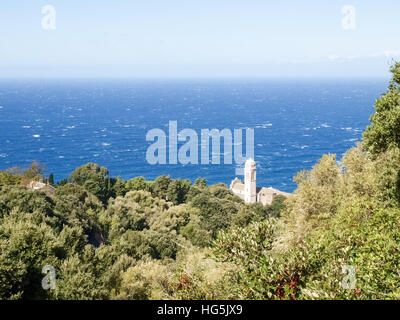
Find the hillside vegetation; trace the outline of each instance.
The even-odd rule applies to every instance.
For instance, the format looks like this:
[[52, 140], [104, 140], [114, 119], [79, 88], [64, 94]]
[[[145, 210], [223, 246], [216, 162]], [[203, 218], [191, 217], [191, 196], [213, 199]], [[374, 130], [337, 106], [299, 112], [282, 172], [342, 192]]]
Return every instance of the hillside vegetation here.
[[[375, 103], [375, 112], [361, 142], [338, 160], [335, 154], [324, 155], [311, 170], [301, 172], [295, 177], [298, 187], [289, 198], [277, 197], [271, 206], [244, 203], [223, 184], [209, 186], [201, 177], [194, 182], [162, 176], [153, 181], [138, 177], [128, 181], [110, 177], [106, 168], [90, 163], [75, 170], [68, 179], [57, 184], [53, 196], [24, 187], [30, 180], [43, 178], [43, 168], [36, 162], [26, 171], [14, 169], [0, 172], [0, 299], [400, 299], [400, 114], [400, 64], [396, 63], [392, 68], [393, 77], [386, 92]], [[47, 290], [42, 289], [42, 268], [46, 265], [53, 265], [57, 276], [55, 289]]]

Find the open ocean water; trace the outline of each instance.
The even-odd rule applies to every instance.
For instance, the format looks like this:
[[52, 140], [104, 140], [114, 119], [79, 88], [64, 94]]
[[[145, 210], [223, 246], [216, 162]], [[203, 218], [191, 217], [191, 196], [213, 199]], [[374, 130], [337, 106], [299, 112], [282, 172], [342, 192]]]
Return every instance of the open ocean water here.
[[254, 128], [255, 138], [254, 144], [258, 186], [271, 186], [290, 193], [296, 188], [292, 178], [300, 171], [311, 168], [324, 153], [335, 153], [340, 157], [349, 148], [359, 141], [372, 113], [374, 101], [387, 89], [387, 79], [351, 80], [292, 80], [78, 80], [26, 80], [0, 81], [0, 170], [16, 166], [28, 167], [32, 161], [37, 160], [45, 164], [47, 173], [54, 173], [56, 182], [67, 177], [77, 167], [89, 162], [94, 162], [109, 169], [111, 176], [121, 176], [126, 180], [139, 175], [151, 180], [162, 174], [168, 174], [173, 178], [188, 178], [193, 181], [200, 176], [206, 178], [210, 184], [221, 182], [228, 184], [235, 176], [235, 164], [226, 164], [214, 165], [149, 165], [146, 160], [146, 151], [151, 142], [146, 141], [146, 134], [150, 129], [161, 128], [168, 134], [168, 124], [170, 120], [178, 120], [178, 131], [184, 128], [194, 129], [200, 137], [201, 129], [223, 129]]

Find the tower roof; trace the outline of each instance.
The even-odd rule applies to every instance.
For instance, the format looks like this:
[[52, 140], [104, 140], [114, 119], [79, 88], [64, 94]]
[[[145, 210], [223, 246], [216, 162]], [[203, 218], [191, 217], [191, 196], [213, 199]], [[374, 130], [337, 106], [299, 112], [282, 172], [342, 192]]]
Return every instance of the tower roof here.
[[248, 158], [250, 159], [247, 159], [245, 163], [245, 167], [250, 167], [255, 166], [256, 163], [255, 162], [252, 158]]

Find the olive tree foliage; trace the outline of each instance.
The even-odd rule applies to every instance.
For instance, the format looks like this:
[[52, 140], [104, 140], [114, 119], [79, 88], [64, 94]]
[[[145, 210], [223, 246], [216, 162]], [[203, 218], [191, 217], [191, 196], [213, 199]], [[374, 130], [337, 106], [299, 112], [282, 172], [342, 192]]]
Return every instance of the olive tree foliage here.
[[200, 178], [200, 177], [196, 179], [193, 185], [193, 186], [203, 190], [207, 188], [207, 180], [203, 178]]
[[43, 277], [41, 272], [43, 267], [47, 264], [57, 266], [60, 258], [64, 256], [64, 250], [53, 229], [44, 222], [37, 223], [32, 215], [21, 215], [17, 210], [13, 210], [10, 214], [1, 220], [0, 229], [0, 299], [12, 299], [16, 298], [31, 299], [44, 299], [49, 297], [47, 292], [41, 286], [41, 281]]
[[[232, 211], [236, 212], [244, 204], [223, 185], [207, 187], [205, 180], [199, 178], [193, 186], [189, 180], [173, 180], [165, 175], [152, 182], [140, 177], [125, 181], [120, 178], [109, 178], [107, 169], [90, 163], [75, 170], [67, 181], [57, 184], [54, 194], [47, 195], [43, 192], [30, 190], [22, 183], [24, 170], [1, 172], [0, 199], [0, 268], [1, 274], [0, 295], [1, 299], [96, 299], [161, 298], [173, 295], [175, 280], [176, 260], [182, 251], [193, 250], [193, 244], [201, 246], [211, 245], [214, 234], [219, 227], [226, 228], [231, 224]], [[56, 289], [47, 291], [41, 287], [42, 269], [45, 264], [53, 265], [56, 272]], [[41, 171], [33, 165], [27, 176], [36, 179]], [[166, 279], [157, 280], [163, 273]]]
[[14, 167], [0, 172], [0, 186], [11, 185], [17, 186], [18, 185], [26, 186], [30, 181], [34, 180], [38, 181], [42, 179], [43, 180], [48, 180], [44, 177], [45, 167], [44, 165], [37, 161], [33, 161], [27, 169], [19, 167]]
[[220, 231], [217, 238], [214, 243], [214, 251], [216, 255], [220, 260], [225, 262], [230, 261], [242, 266], [243, 268], [251, 270], [257, 266], [260, 257], [268, 254], [268, 253], [272, 248], [276, 235], [276, 223], [275, 219], [271, 218], [261, 222], [255, 222], [244, 228], [238, 227], [233, 227], [225, 231]]
[[218, 261], [216, 259], [212, 252], [209, 248], [200, 248], [193, 247], [181, 251], [177, 257], [175, 262], [170, 269], [174, 272], [170, 279], [169, 288], [172, 288], [172, 293], [169, 299], [198, 300], [209, 300], [230, 299], [234, 297], [231, 284], [227, 279], [230, 273], [234, 274], [238, 272], [238, 268], [234, 264]]
[[348, 201], [362, 197], [366, 197], [384, 207], [398, 206], [400, 202], [400, 186], [399, 182], [400, 162], [400, 149], [394, 148], [386, 151], [373, 158], [358, 145], [346, 152], [341, 161], [337, 163], [335, 155], [324, 155], [316, 165], [309, 171], [300, 172], [294, 180], [299, 184], [293, 195], [286, 200], [280, 223], [284, 225], [284, 231], [281, 235], [281, 241], [284, 247], [302, 241], [315, 227], [320, 226], [336, 215], [341, 206]]
[[28, 169], [24, 171], [23, 176], [26, 179], [37, 179], [42, 177], [45, 170], [45, 166], [39, 162], [37, 161], [33, 161]]
[[[395, 147], [372, 158], [358, 146], [349, 150], [338, 163], [334, 155], [326, 155], [309, 171], [300, 173], [297, 178], [298, 186], [296, 192], [285, 201], [286, 207], [268, 237], [269, 241], [264, 247], [265, 240], [255, 238], [259, 232], [254, 228], [258, 222], [250, 223], [246, 228], [234, 227], [219, 233], [214, 250], [218, 258], [234, 263], [238, 271], [227, 276], [225, 281], [230, 284], [229, 298], [238, 299], [398, 299], [400, 294], [398, 288], [399, 274], [396, 266], [399, 260], [398, 253], [399, 230], [398, 173], [400, 166], [400, 151]], [[343, 286], [344, 276], [343, 269], [346, 265], [355, 269], [356, 281], [354, 288], [348, 289]]]
[[371, 125], [367, 127], [363, 135], [363, 146], [366, 151], [375, 156], [393, 147], [400, 148], [400, 62], [396, 62], [391, 68], [392, 78], [387, 91], [380, 98], [376, 100], [374, 107], [376, 111], [371, 117]]
[[20, 184], [22, 180], [22, 176], [20, 175], [14, 174], [9, 171], [11, 170], [0, 171], [0, 186], [14, 185], [18, 185]]
[[63, 224], [70, 226], [80, 226], [88, 236], [91, 243], [98, 245], [103, 241], [103, 236], [98, 226], [98, 221], [103, 210], [102, 204], [97, 197], [92, 194], [78, 184], [67, 184], [57, 188], [54, 195], [55, 204], [54, 208], [54, 212], [60, 219]]
[[96, 254], [96, 249], [90, 245], [86, 245], [82, 251], [66, 258], [62, 261], [57, 269], [57, 282], [55, 290], [51, 292], [56, 299], [69, 300], [81, 300], [102, 299], [106, 299], [109, 293], [103, 282], [102, 273], [101, 262]]
[[330, 218], [336, 211], [338, 204], [338, 193], [341, 173], [341, 169], [336, 160], [336, 155], [324, 155], [314, 167], [309, 171], [302, 171], [293, 179], [299, 184], [293, 195], [288, 198], [285, 202], [286, 206], [282, 214], [282, 221], [285, 225], [285, 233], [281, 235], [281, 242], [286, 245], [300, 241], [317, 225], [322, 221]]
[[[400, 221], [400, 212], [398, 208], [384, 208], [367, 197], [349, 199], [340, 209], [336, 216], [328, 222], [327, 227], [317, 229], [304, 246], [297, 251], [306, 258], [303, 263], [303, 275], [298, 297], [308, 299], [399, 299], [400, 291], [397, 284], [400, 280], [398, 269], [400, 254], [398, 248], [400, 237], [399, 228], [395, 227]], [[343, 266], [353, 266], [355, 273], [355, 282], [350, 290], [343, 286], [344, 279]]]
[[140, 231], [144, 229], [147, 225], [146, 218], [146, 212], [138, 203], [134, 201], [130, 201], [132, 193], [128, 193], [125, 197], [118, 197], [114, 200], [111, 200], [107, 209], [100, 217], [100, 223], [102, 224], [108, 238], [110, 242], [115, 238], [119, 237], [123, 233], [128, 230], [135, 230]]
[[108, 200], [113, 194], [112, 185], [112, 181], [108, 175], [109, 173], [107, 168], [103, 167], [93, 163], [89, 163], [77, 169], [69, 176], [69, 182], [80, 185], [93, 194], [105, 204]]
[[171, 294], [171, 283], [172, 276], [171, 272], [167, 266], [158, 260], [149, 259], [145, 259], [135, 266], [131, 267], [121, 274], [121, 283], [119, 292], [115, 297], [116, 299], [125, 300], [160, 300], [169, 298]]
[[149, 181], [147, 181], [144, 177], [140, 176], [141, 177], [136, 177], [129, 180], [125, 183], [125, 189], [128, 191], [146, 191], [151, 192], [153, 183]]
[[179, 179], [175, 180], [173, 180], [169, 185], [167, 191], [167, 199], [172, 202], [176, 205], [178, 205], [186, 202], [187, 195], [191, 187], [191, 181], [187, 179], [185, 180]]
[[152, 195], [161, 199], [167, 199], [167, 195], [169, 186], [172, 181], [172, 179], [168, 176], [163, 175], [155, 179], [152, 185]]
[[168, 210], [160, 211], [153, 215], [149, 217], [149, 225], [152, 229], [161, 230], [167, 230], [171, 231], [174, 230], [178, 232], [185, 226], [190, 222], [190, 218], [191, 214], [196, 214], [199, 212], [193, 208], [186, 204], [182, 204], [177, 206], [171, 206]]
[[49, 218], [54, 216], [53, 211], [55, 204], [54, 199], [48, 197], [45, 193], [33, 192], [25, 187], [21, 186], [2, 186], [0, 189], [0, 217], [10, 214], [12, 210], [27, 214], [37, 214], [38, 212], [42, 213], [45, 217]]

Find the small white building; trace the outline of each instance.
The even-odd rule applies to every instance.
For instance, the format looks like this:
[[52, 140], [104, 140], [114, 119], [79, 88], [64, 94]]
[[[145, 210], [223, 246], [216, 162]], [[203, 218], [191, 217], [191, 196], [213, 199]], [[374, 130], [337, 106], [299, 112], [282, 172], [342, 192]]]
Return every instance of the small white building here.
[[47, 183], [43, 183], [43, 181], [41, 180], [39, 181], [35, 181], [33, 180], [28, 183], [27, 188], [28, 188], [34, 191], [39, 191], [44, 192], [51, 195], [54, 194], [55, 190], [55, 188], [49, 184]]
[[245, 180], [244, 183], [236, 177], [230, 184], [230, 190], [242, 199], [247, 203], [256, 203], [258, 202], [264, 205], [270, 205], [275, 197], [279, 195], [288, 196], [291, 194], [269, 187], [268, 188], [262, 187], [256, 187], [256, 164], [254, 160], [250, 158], [246, 161], [244, 171]]

